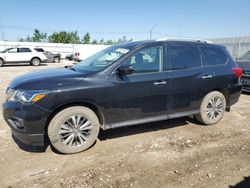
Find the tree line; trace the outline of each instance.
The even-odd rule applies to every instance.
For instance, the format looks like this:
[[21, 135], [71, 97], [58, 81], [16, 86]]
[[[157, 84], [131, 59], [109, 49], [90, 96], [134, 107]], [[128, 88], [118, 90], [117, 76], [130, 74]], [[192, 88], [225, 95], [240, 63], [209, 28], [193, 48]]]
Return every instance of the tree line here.
[[111, 45], [125, 42], [132, 41], [132, 39], [127, 39], [126, 35], [122, 37], [117, 40], [106, 40], [102, 39], [98, 41], [97, 39], [91, 40], [91, 37], [89, 32], [87, 32], [81, 39], [77, 31], [67, 32], [65, 31], [55, 32], [49, 35], [45, 32], [42, 32], [37, 29], [35, 29], [32, 36], [29, 36], [29, 34], [26, 38], [22, 38], [18, 41], [23, 42], [43, 42], [56, 43], [75, 44], [94, 44], [107, 45]]

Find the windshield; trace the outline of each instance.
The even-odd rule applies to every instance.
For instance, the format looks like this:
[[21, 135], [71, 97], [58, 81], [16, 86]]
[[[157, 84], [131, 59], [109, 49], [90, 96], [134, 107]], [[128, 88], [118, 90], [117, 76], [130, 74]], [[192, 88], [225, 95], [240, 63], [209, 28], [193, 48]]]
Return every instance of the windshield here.
[[243, 56], [238, 59], [242, 60], [250, 60], [250, 51], [248, 51], [248, 52], [243, 55]]
[[86, 71], [92, 71], [94, 72], [102, 70], [112, 64], [124, 55], [128, 53], [129, 51], [128, 49], [122, 48], [118, 46], [111, 46], [97, 53], [82, 61], [76, 65], [74, 65], [74, 68]]
[[7, 49], [0, 51], [0, 53], [4, 53], [10, 50], [11, 49], [13, 48], [7, 48]]

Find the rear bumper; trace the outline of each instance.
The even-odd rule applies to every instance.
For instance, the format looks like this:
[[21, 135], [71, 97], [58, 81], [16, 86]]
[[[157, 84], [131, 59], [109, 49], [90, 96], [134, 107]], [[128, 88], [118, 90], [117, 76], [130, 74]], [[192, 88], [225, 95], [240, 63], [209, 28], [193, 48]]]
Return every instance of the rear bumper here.
[[43, 59], [42, 58], [41, 63], [47, 63], [48, 59]]
[[242, 85], [240, 84], [236, 84], [238, 85], [231, 86], [229, 89], [229, 102], [230, 106], [231, 106], [238, 102], [239, 99], [242, 92]]

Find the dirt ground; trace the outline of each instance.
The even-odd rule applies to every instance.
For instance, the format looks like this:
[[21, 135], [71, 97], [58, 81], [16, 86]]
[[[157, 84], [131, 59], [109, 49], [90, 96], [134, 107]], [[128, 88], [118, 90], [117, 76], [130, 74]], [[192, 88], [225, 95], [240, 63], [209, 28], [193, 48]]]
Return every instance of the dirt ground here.
[[[95, 146], [84, 152], [72, 155], [63, 155], [53, 152], [50, 147], [46, 147], [46, 152], [39, 148], [34, 148], [18, 145], [12, 139], [9, 127], [3, 120], [2, 113], [0, 115], [0, 187], [120, 187], [148, 187], [152, 188], [163, 187], [218, 187], [220, 188], [234, 186], [239, 187], [250, 187], [250, 95], [243, 94], [237, 104], [233, 106], [230, 113], [226, 113], [222, 121], [216, 125], [210, 126], [202, 126], [190, 118], [180, 118], [175, 120], [163, 121], [155, 123], [139, 125], [102, 132]], [[73, 62], [65, 62], [58, 64], [50, 64], [38, 67], [26, 66], [6, 66], [0, 68], [0, 104], [4, 101], [5, 89], [10, 81], [17, 76], [35, 70], [71, 64]]]

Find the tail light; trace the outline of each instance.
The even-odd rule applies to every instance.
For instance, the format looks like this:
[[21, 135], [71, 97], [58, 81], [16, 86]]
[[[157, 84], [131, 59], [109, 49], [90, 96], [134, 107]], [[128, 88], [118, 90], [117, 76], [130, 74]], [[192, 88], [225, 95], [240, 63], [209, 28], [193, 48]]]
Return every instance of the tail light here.
[[236, 68], [232, 68], [232, 70], [235, 74], [237, 77], [238, 78], [240, 78], [243, 74], [243, 69], [242, 68], [234, 67]]

